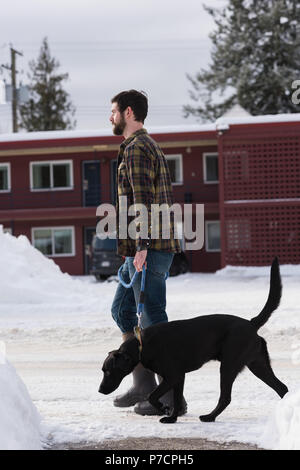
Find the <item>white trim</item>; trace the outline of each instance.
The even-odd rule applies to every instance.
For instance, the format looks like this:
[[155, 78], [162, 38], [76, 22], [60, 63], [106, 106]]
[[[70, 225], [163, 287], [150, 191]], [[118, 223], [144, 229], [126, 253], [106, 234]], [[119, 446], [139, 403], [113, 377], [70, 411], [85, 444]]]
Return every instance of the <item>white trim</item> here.
[[[178, 181], [172, 182], [172, 185], [182, 185], [184, 184], [183, 177], [183, 158], [182, 154], [165, 154], [166, 161], [167, 160], [173, 160], [178, 161], [179, 169], [178, 174], [179, 172], [179, 177]], [[176, 173], [177, 173], [176, 169], [175, 172]]]
[[0, 189], [0, 193], [7, 193], [11, 192], [11, 166], [10, 162], [2, 162], [4, 163], [0, 163], [0, 167], [6, 167], [8, 171], [7, 171], [8, 189]]
[[203, 180], [204, 184], [218, 184], [219, 182], [219, 180], [208, 181], [207, 178], [207, 166], [206, 159], [207, 157], [211, 157], [213, 156], [218, 158], [218, 152], [204, 152], [203, 155]]
[[[212, 223], [218, 223], [220, 228], [220, 220], [209, 220], [205, 221], [205, 248], [206, 252], [221, 252], [221, 244], [219, 249], [210, 249], [208, 246], [208, 225]], [[221, 233], [220, 235], [220, 244], [221, 242]]]
[[[30, 161], [30, 169], [29, 167], [30, 175], [30, 191], [33, 192], [57, 191], [66, 191], [74, 189], [73, 166], [73, 160], [72, 159], [68, 160], [50, 160], [34, 161]], [[33, 166], [37, 164], [49, 164], [50, 168], [50, 188], [33, 188]], [[70, 168], [70, 186], [64, 187], [53, 187], [53, 164], [69, 164]]]
[[246, 204], [255, 203], [266, 203], [271, 202], [275, 203], [282, 202], [300, 202], [300, 198], [277, 198], [272, 199], [262, 199], [234, 200], [230, 200], [224, 201], [224, 204], [239, 204], [248, 203]]
[[[73, 226], [43, 226], [41, 227], [31, 227], [31, 236], [32, 244], [35, 248], [34, 240], [35, 242], [35, 239], [34, 234], [35, 230], [51, 230], [52, 250], [52, 254], [50, 255], [44, 255], [50, 258], [72, 257], [76, 256], [75, 243], [75, 227]], [[67, 229], [71, 230], [71, 247], [72, 251], [71, 253], [57, 254], [53, 254], [54, 242], [54, 230], [61, 230], [63, 229]]]

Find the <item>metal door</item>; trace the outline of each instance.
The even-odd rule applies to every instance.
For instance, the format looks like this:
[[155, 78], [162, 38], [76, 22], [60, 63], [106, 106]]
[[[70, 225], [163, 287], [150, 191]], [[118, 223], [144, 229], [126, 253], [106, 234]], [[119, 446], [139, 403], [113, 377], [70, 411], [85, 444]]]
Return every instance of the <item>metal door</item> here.
[[83, 207], [98, 206], [100, 203], [101, 196], [100, 175], [100, 161], [83, 161], [82, 178], [83, 200]]

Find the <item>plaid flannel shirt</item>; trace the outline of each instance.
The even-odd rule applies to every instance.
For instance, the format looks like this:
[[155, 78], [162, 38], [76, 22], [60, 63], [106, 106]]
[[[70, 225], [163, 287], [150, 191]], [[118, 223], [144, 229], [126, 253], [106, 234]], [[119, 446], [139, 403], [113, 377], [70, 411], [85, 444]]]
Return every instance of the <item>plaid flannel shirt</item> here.
[[[169, 208], [173, 203], [173, 193], [168, 165], [164, 155], [158, 144], [151, 138], [145, 129], [140, 129], [134, 133], [121, 144], [118, 156], [117, 171], [117, 201], [116, 205], [117, 221], [117, 238], [118, 254], [125, 256], [135, 256], [136, 251], [149, 248], [169, 252], [181, 252], [179, 239], [174, 238], [174, 218], [172, 212], [170, 219], [170, 237], [166, 240], [162, 235], [162, 227], [159, 223], [158, 238], [152, 238], [151, 215], [151, 204], [167, 204]], [[135, 223], [141, 230], [142, 219], [136, 216], [140, 213], [128, 217], [128, 207], [138, 204], [143, 204], [147, 209], [147, 213], [148, 223], [143, 226], [148, 228], [147, 233], [142, 230], [137, 234], [135, 239], [130, 238], [128, 234], [128, 227], [130, 223]], [[122, 203], [125, 199], [120, 196], [126, 196], [126, 207]], [[127, 221], [127, 226], [124, 228], [125, 222], [122, 221]], [[123, 237], [125, 232], [127, 238]]]

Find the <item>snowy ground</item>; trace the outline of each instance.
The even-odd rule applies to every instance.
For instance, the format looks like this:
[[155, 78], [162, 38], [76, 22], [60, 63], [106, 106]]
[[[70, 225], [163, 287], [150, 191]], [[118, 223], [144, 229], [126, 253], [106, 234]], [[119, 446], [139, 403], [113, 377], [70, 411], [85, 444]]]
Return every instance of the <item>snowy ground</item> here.
[[[197, 416], [210, 412], [217, 402], [219, 390], [219, 363], [210, 363], [186, 376], [185, 395], [188, 405], [188, 414], [178, 419], [177, 424], [165, 425], [158, 423], [158, 417], [143, 417], [135, 414], [132, 409], [114, 409], [112, 402], [114, 396], [125, 391], [131, 382], [131, 377], [126, 378], [116, 392], [109, 396], [99, 395], [98, 388], [102, 375], [101, 371], [102, 363], [108, 352], [120, 346], [121, 336], [110, 315], [110, 307], [117, 284], [114, 280], [110, 282], [97, 283], [92, 276], [72, 278], [59, 272], [38, 254], [33, 255], [26, 241], [18, 239], [20, 252], [16, 261], [17, 269], [0, 279], [1, 300], [0, 307], [0, 338], [5, 343], [7, 357], [17, 370], [42, 418], [43, 443], [90, 442], [131, 437], [205, 438], [211, 440], [248, 442], [271, 449], [274, 445], [274, 412], [281, 401], [274, 391], [261, 382], [247, 370], [239, 375], [234, 385], [232, 402], [215, 423], [201, 423]], [[250, 318], [258, 313], [266, 301], [269, 285], [269, 268], [237, 269], [229, 268], [216, 274], [205, 274], [191, 273], [167, 279], [167, 308], [170, 320], [189, 318], [194, 316], [213, 313], [228, 313]], [[292, 394], [297, 394], [300, 388], [299, 364], [300, 360], [300, 332], [299, 291], [300, 267], [282, 267], [283, 295], [281, 305], [260, 333], [267, 341], [275, 373], [288, 387]], [[292, 424], [299, 430], [299, 401], [295, 400], [294, 410], [289, 408], [281, 422], [288, 425], [287, 436]], [[290, 448], [297, 448], [297, 440], [292, 432], [290, 439]], [[7, 253], [12, 242], [7, 238], [3, 253]], [[286, 415], [292, 412], [297, 424], [292, 422]], [[27, 266], [28, 252], [32, 261]], [[8, 272], [13, 268], [6, 264]]]

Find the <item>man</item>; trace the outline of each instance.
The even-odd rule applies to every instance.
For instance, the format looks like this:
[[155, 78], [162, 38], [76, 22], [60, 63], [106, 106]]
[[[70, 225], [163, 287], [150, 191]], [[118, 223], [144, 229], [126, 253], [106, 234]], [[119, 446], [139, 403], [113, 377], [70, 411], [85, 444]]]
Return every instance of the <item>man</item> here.
[[[137, 323], [136, 311], [140, 293], [141, 275], [142, 268], [145, 263], [147, 269], [146, 274], [144, 311], [142, 319], [142, 328], [146, 327], [156, 323], [169, 321], [166, 312], [166, 292], [165, 275], [169, 270], [175, 253], [180, 251], [179, 240], [174, 237], [174, 220], [170, 221], [170, 235], [167, 239], [162, 237], [161, 227], [159, 227], [159, 237], [151, 239], [151, 204], [166, 204], [170, 207], [173, 203], [172, 186], [167, 163], [162, 151], [158, 145], [149, 135], [143, 126], [148, 110], [148, 100], [144, 93], [133, 90], [121, 92], [111, 99], [112, 106], [110, 119], [115, 135], [122, 135], [125, 139], [120, 146], [117, 165], [117, 239], [118, 253], [125, 257], [122, 276], [128, 284], [136, 271], [140, 273], [132, 288], [127, 289], [119, 283], [112, 306], [112, 315], [120, 329], [124, 341], [133, 336], [133, 330]], [[123, 407], [137, 405], [134, 409], [137, 414], [158, 414], [156, 410], [145, 400], [157, 385], [153, 373], [139, 364], [133, 371], [133, 386], [123, 395], [117, 397], [114, 401], [114, 406]], [[128, 222], [127, 210], [130, 206], [142, 204], [147, 208], [147, 216], [138, 223], [134, 221]], [[135, 238], [130, 237], [127, 231], [131, 223], [136, 223]], [[120, 234], [120, 228], [124, 233], [124, 226], [119, 227], [119, 221], [124, 220], [124, 214], [127, 222], [126, 234]], [[182, 411], [186, 413], [186, 402]], [[170, 396], [165, 396], [165, 400], [170, 400]], [[124, 208], [124, 199], [126, 204]]]

